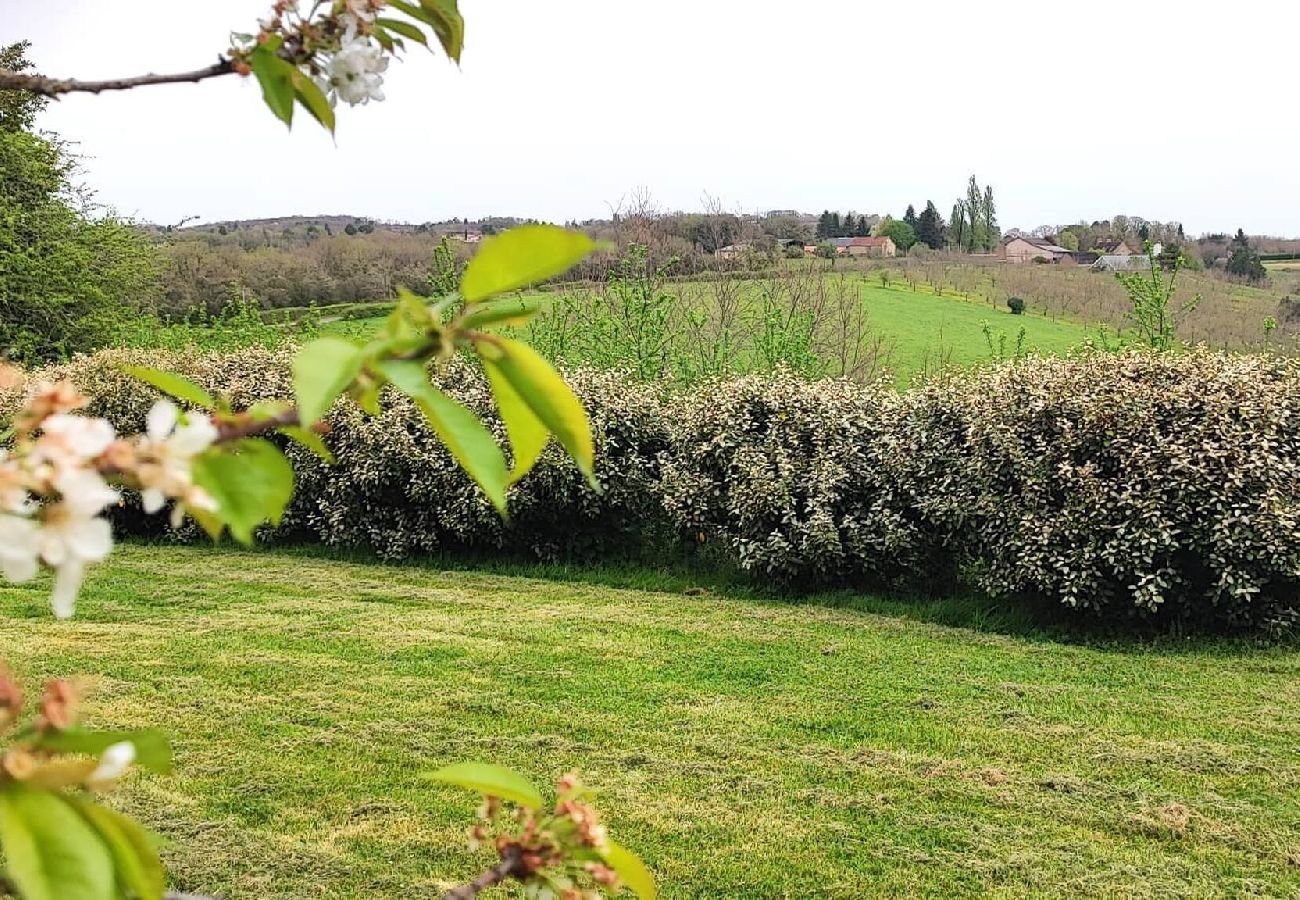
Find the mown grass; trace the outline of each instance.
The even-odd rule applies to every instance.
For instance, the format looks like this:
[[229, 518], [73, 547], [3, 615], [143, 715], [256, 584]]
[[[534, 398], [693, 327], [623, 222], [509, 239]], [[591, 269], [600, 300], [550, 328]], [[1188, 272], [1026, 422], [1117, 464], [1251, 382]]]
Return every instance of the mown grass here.
[[411, 566], [387, 567], [297, 554], [128, 545], [91, 576], [77, 619], [59, 624], [47, 613], [45, 585], [0, 588], [0, 654], [28, 680], [86, 672], [97, 687], [85, 709], [96, 725], [161, 725], [176, 736], [177, 774], [132, 779], [116, 800], [167, 837], [165, 857], [176, 886], [235, 897], [425, 897], [477, 871], [488, 860], [465, 851], [461, 836], [476, 801], [423, 780], [420, 773], [452, 760], [489, 758], [542, 780], [575, 768], [595, 787], [616, 835], [643, 854], [658, 874], [666, 897], [1060, 896], [1131, 897], [1298, 896], [1300, 884], [1300, 652], [1223, 643], [1062, 643], [1035, 632], [992, 633], [888, 615], [895, 602], [843, 594], [796, 603], [755, 596], [736, 583], [688, 597], [682, 572], [538, 569], [545, 578]]

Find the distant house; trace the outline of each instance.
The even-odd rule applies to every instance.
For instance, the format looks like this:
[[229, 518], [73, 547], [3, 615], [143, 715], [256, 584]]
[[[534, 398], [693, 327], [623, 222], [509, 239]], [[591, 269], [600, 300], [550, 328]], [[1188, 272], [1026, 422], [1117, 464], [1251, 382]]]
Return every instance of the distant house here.
[[1039, 259], [1052, 263], [1059, 263], [1063, 261], [1069, 263], [1074, 261], [1070, 251], [1045, 239], [1020, 236], [1014, 236], [1005, 241], [1000, 254], [1008, 263], [1017, 264], [1029, 263]]
[[1093, 250], [1101, 256], [1131, 256], [1136, 253], [1123, 238], [1106, 238], [1094, 242]]
[[747, 253], [753, 249], [751, 243], [739, 243], [726, 245], [715, 251], [715, 256], [724, 259], [733, 259]]
[[1091, 266], [1092, 270], [1107, 272], [1123, 272], [1139, 270], [1146, 270], [1150, 268], [1150, 260], [1145, 256], [1129, 254], [1127, 255], [1101, 255]]
[[886, 236], [878, 237], [849, 237], [845, 252], [853, 256], [868, 256], [890, 258], [895, 257], [897, 253], [896, 245], [890, 237]]
[[477, 229], [467, 228], [459, 231], [451, 232], [446, 235], [450, 240], [473, 244], [481, 242], [483, 238], [482, 232]]

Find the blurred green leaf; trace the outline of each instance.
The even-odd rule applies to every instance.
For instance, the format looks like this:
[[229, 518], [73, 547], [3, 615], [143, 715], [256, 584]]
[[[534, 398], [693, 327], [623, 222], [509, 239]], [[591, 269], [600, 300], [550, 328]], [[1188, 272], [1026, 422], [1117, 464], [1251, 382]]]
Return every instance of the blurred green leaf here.
[[248, 55], [247, 60], [262, 89], [264, 101], [274, 114], [289, 127], [292, 122], [295, 94], [293, 73], [297, 70], [289, 62], [277, 56], [271, 42], [260, 44]]
[[538, 298], [509, 297], [498, 300], [482, 303], [470, 308], [460, 324], [465, 329], [480, 329], [494, 327], [515, 327], [525, 324], [540, 312], [545, 302]]
[[316, 120], [332, 134], [335, 130], [335, 113], [324, 93], [314, 80], [298, 68], [290, 66], [292, 83], [296, 99]]
[[68, 801], [98, 834], [113, 858], [116, 879], [122, 895], [151, 900], [161, 897], [165, 888], [165, 874], [157, 851], [156, 840], [137, 823], [115, 811], [81, 797], [69, 797]]
[[64, 731], [50, 731], [42, 733], [36, 744], [40, 749], [60, 753], [81, 753], [97, 757], [108, 747], [118, 743], [129, 742], [135, 746], [135, 763], [152, 771], [165, 774], [171, 771], [172, 755], [169, 740], [162, 732], [154, 730], [119, 731], [72, 728]]
[[596, 486], [594, 474], [594, 446], [589, 421], [580, 401], [551, 365], [533, 349], [522, 342], [498, 336], [480, 339], [476, 344], [484, 360], [495, 365], [531, 411], [556, 437], [591, 483]]
[[493, 504], [503, 515], [506, 511], [507, 470], [503, 454], [492, 435], [472, 412], [433, 387], [424, 366], [416, 362], [389, 360], [375, 365], [379, 373], [418, 405], [435, 432], [467, 474], [477, 483]]
[[321, 419], [359, 373], [363, 362], [363, 354], [355, 344], [340, 338], [324, 337], [305, 344], [294, 357], [291, 367], [295, 396], [298, 407], [300, 424], [307, 427]]
[[4, 853], [6, 874], [24, 900], [117, 900], [113, 861], [108, 849], [97, 833], [60, 793], [34, 790], [18, 782], [11, 782], [0, 789], [0, 846]]
[[286, 458], [274, 445], [264, 439], [248, 438], [229, 445], [209, 449], [193, 459], [193, 481], [208, 492], [218, 505], [217, 516], [237, 540], [245, 544], [251, 544], [255, 528], [264, 522], [278, 524], [292, 495], [293, 485], [293, 470]]
[[323, 440], [320, 434], [309, 428], [304, 428], [300, 426], [288, 426], [279, 428], [279, 432], [310, 451], [327, 463], [331, 464], [335, 463], [335, 457]]
[[461, 293], [467, 303], [475, 303], [499, 294], [523, 288], [562, 273], [589, 254], [595, 247], [594, 242], [584, 234], [549, 225], [525, 225], [484, 240], [464, 271], [461, 283]]
[[496, 364], [484, 358], [483, 363], [498, 410], [507, 431], [512, 450], [513, 466], [509, 474], [509, 483], [516, 483], [530, 471], [543, 451], [550, 437], [550, 432], [541, 420], [535, 415]]
[[544, 803], [541, 794], [524, 776], [500, 766], [486, 763], [462, 762], [445, 767], [428, 775], [431, 779], [502, 799], [530, 809], [540, 809]]
[[605, 863], [617, 873], [624, 886], [642, 900], [656, 900], [657, 890], [654, 877], [639, 857], [613, 841], [609, 839], [606, 850], [602, 855]]
[[208, 392], [193, 382], [181, 376], [172, 373], [145, 367], [126, 365], [121, 368], [127, 374], [149, 384], [169, 396], [204, 409], [212, 409], [215, 405], [215, 400]]
[[379, 25], [388, 30], [415, 41], [427, 47], [428, 43], [427, 37], [422, 30], [408, 22], [401, 20], [385, 17], [378, 17], [375, 21]]

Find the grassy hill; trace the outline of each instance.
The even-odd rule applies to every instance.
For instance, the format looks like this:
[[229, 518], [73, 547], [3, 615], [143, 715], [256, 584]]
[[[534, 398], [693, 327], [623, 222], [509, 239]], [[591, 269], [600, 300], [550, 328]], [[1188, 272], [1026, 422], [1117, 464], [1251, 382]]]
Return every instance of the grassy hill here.
[[0, 587], [0, 641], [6, 661], [31, 685], [56, 674], [97, 673], [84, 712], [91, 725], [161, 726], [176, 738], [176, 775], [132, 778], [112, 799], [165, 836], [164, 857], [176, 887], [238, 898], [435, 896], [491, 861], [464, 848], [476, 798], [426, 781], [421, 773], [451, 761], [483, 758], [518, 768], [542, 784], [573, 768], [584, 774], [617, 838], [645, 856], [669, 898], [934, 896], [1202, 897], [1300, 895], [1300, 721], [1300, 652], [1221, 643], [1078, 645], [1024, 630], [996, 633], [934, 624], [949, 612], [989, 628], [991, 611], [842, 594], [788, 604], [718, 583], [704, 596], [685, 596], [690, 576], [619, 570], [457, 572], [352, 563], [309, 555], [136, 545], [93, 570], [74, 621], [50, 619], [46, 584]]

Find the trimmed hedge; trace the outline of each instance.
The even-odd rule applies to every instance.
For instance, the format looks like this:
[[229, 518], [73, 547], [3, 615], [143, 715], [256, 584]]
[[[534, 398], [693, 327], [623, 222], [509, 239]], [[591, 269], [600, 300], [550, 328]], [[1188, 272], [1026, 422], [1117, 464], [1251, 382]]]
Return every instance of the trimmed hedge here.
[[[411, 404], [394, 395], [384, 415], [370, 420], [345, 401], [332, 410], [329, 443], [340, 461], [329, 468], [296, 446], [289, 449], [298, 470], [298, 490], [280, 534], [367, 549], [391, 559], [429, 551], [510, 549], [544, 557], [596, 555], [665, 532], [692, 546], [703, 539], [741, 568], [774, 582], [832, 585], [884, 578], [932, 585], [958, 571], [991, 595], [1043, 598], [1113, 619], [1171, 619], [1192, 627], [1297, 627], [1300, 616], [1300, 364], [1285, 359], [1195, 351], [1180, 355], [1093, 354], [1067, 359], [1030, 359], [945, 379], [905, 393], [838, 380], [806, 382], [784, 373], [708, 384], [672, 397], [613, 373], [568, 373], [595, 424], [602, 494], [593, 494], [557, 448], [549, 449], [534, 474], [513, 490], [509, 523], [500, 520], [455, 465]], [[171, 368], [244, 404], [260, 398], [289, 396], [288, 351], [250, 350], [210, 357], [110, 351], [37, 373], [40, 378], [70, 378], [97, 400], [91, 411], [108, 417], [122, 430], [138, 429], [155, 394], [117, 371], [123, 361]], [[490, 411], [489, 394], [476, 370], [459, 364], [443, 375], [443, 388], [481, 414]], [[159, 525], [128, 506], [117, 517], [126, 529], [146, 533]], [[0, 394], [0, 419], [21, 400]]]

